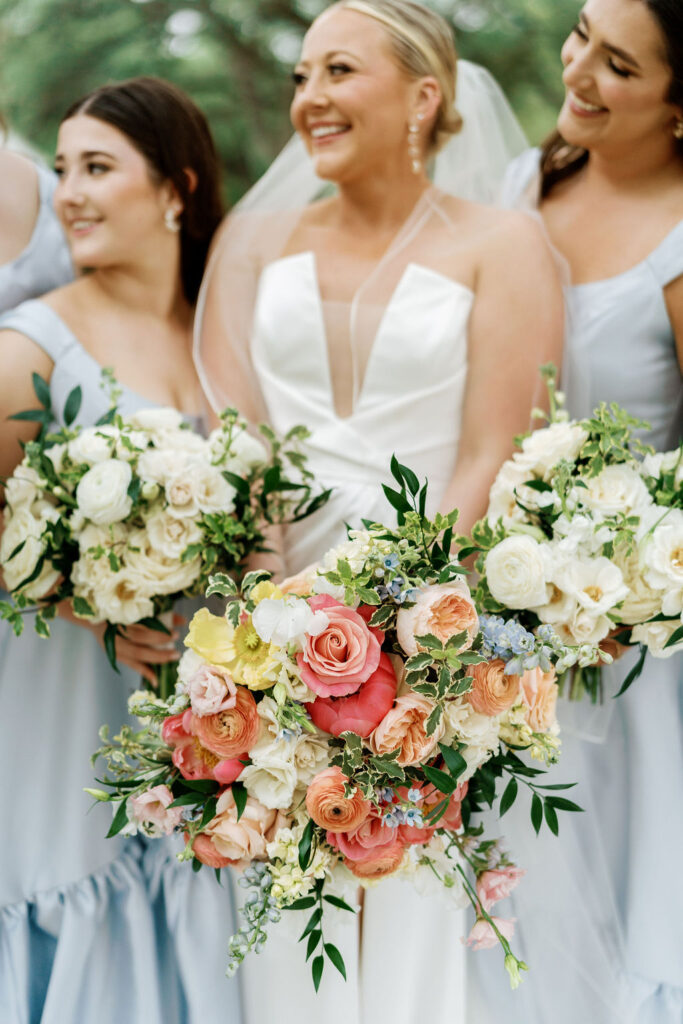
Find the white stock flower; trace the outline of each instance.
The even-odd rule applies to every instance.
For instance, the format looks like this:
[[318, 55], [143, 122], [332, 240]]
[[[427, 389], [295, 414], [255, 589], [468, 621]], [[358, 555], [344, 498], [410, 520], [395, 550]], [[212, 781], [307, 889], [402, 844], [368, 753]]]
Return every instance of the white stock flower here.
[[664, 614], [679, 615], [683, 607], [683, 510], [671, 509], [668, 514], [645, 539], [641, 547], [641, 561], [645, 581], [651, 588], [666, 591], [661, 605]]
[[64, 457], [68, 447], [63, 443], [58, 444], [55, 444], [45, 449], [45, 454], [52, 464], [56, 473], [59, 474], [62, 472], [63, 468]]
[[604, 544], [614, 539], [614, 533], [609, 527], [596, 523], [589, 515], [578, 513], [570, 517], [563, 513], [555, 521], [553, 525], [554, 533], [557, 539], [552, 546], [557, 548], [558, 556], [573, 557], [578, 554], [587, 555], [596, 555], [601, 553]]
[[116, 439], [120, 432], [115, 428], [108, 425], [96, 428], [85, 428], [72, 440], [68, 444], [68, 455], [74, 463], [92, 466], [111, 458]]
[[368, 558], [373, 550], [374, 542], [372, 534], [366, 530], [351, 530], [349, 539], [326, 553], [322, 562], [324, 570], [335, 570], [339, 560], [346, 560], [349, 564], [352, 572], [356, 574], [362, 571]]
[[682, 622], [680, 618], [671, 620], [654, 622], [648, 622], [634, 626], [632, 633], [632, 642], [637, 643], [643, 643], [654, 657], [663, 658], [671, 657], [675, 653], [683, 652], [683, 641], [665, 649], [666, 645], [677, 628], [681, 626]]
[[575, 461], [588, 436], [585, 430], [577, 424], [560, 422], [535, 431], [522, 442], [522, 451], [514, 456], [515, 461], [545, 478], [551, 468], [561, 460]]
[[297, 772], [293, 763], [270, 752], [262, 751], [242, 772], [240, 779], [249, 794], [267, 808], [283, 810], [290, 806], [297, 783]]
[[192, 519], [182, 519], [168, 515], [164, 510], [158, 510], [147, 519], [146, 526], [150, 546], [167, 559], [180, 559], [187, 546], [200, 542], [203, 536], [202, 531], [197, 522]]
[[590, 509], [594, 516], [607, 517], [620, 514], [631, 515], [639, 515], [653, 501], [637, 469], [627, 464], [607, 465], [597, 476], [582, 478], [586, 486], [580, 490], [580, 499], [582, 504]]
[[485, 567], [486, 577], [490, 591], [494, 598], [502, 604], [511, 609], [520, 609], [533, 608], [545, 604], [548, 599], [548, 592], [545, 563], [543, 549], [532, 537], [525, 535], [513, 535], [504, 539], [487, 554]]
[[313, 611], [307, 601], [292, 594], [279, 599], [263, 599], [256, 606], [252, 614], [252, 621], [254, 628], [261, 639], [280, 647], [293, 643], [301, 647], [306, 636], [317, 636], [328, 626], [329, 618], [321, 611]]
[[132, 478], [132, 471], [129, 464], [116, 459], [110, 459], [94, 466], [81, 478], [76, 491], [76, 498], [80, 511], [86, 518], [99, 525], [106, 525], [117, 522], [125, 518], [131, 510], [132, 502], [127, 492]]

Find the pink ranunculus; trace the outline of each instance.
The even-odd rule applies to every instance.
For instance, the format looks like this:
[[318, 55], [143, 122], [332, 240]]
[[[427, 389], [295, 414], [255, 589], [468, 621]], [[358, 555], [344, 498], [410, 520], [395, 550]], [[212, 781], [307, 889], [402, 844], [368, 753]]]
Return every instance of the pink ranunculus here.
[[162, 738], [173, 750], [172, 761], [183, 777], [190, 780], [215, 780], [225, 785], [237, 780], [244, 767], [241, 762], [249, 756], [242, 752], [237, 758], [223, 759], [204, 747], [191, 730], [194, 719], [191, 710], [187, 711], [165, 719], [162, 728]]
[[404, 852], [404, 846], [398, 841], [388, 847], [382, 847], [380, 852], [372, 858], [362, 861], [353, 861], [345, 857], [343, 863], [356, 877], [376, 880], [394, 873], [400, 866], [403, 860]]
[[411, 691], [397, 698], [393, 707], [388, 712], [373, 732], [371, 742], [376, 753], [382, 755], [399, 748], [397, 760], [400, 765], [407, 766], [421, 763], [433, 753], [444, 732], [444, 722], [440, 722], [431, 736], [427, 735], [426, 729], [427, 721], [435, 706], [429, 698]]
[[358, 828], [348, 832], [327, 832], [327, 842], [341, 852], [343, 856], [354, 862], [368, 861], [379, 856], [383, 852], [397, 843], [397, 829], [384, 824], [380, 815], [376, 811], [369, 815]]
[[[491, 924], [483, 918], [478, 918], [466, 941], [467, 945], [472, 946], [476, 950], [491, 948], [497, 945], [499, 940]], [[507, 920], [493, 916], [491, 919], [502, 936], [509, 941], [514, 935], [514, 919]]]
[[526, 872], [512, 864], [503, 868], [486, 870], [478, 877], [476, 887], [478, 899], [488, 913], [494, 904], [500, 900], [508, 897], [515, 888]]
[[234, 681], [226, 669], [206, 663], [198, 668], [189, 681], [188, 690], [193, 713], [200, 717], [217, 713], [235, 707], [237, 689]]
[[556, 708], [558, 693], [555, 670], [545, 673], [539, 668], [525, 672], [521, 678], [521, 688], [523, 701], [528, 709], [525, 716], [528, 725], [536, 732], [547, 732], [554, 724], [556, 720]]
[[176, 829], [182, 820], [183, 812], [182, 807], [170, 808], [170, 804], [174, 801], [174, 796], [167, 785], [157, 785], [130, 799], [130, 806], [135, 820], [142, 825], [150, 825], [164, 834], [169, 835]]
[[397, 639], [407, 655], [417, 654], [420, 649], [416, 637], [432, 634], [444, 644], [453, 636], [466, 631], [467, 637], [462, 649], [466, 649], [470, 647], [478, 631], [478, 616], [467, 585], [463, 580], [457, 580], [447, 583], [428, 586], [420, 590], [416, 602], [412, 607], [400, 609], [397, 616]]
[[376, 635], [368, 626], [364, 618], [355, 610], [345, 606], [328, 595], [321, 594], [307, 600], [313, 611], [322, 610], [328, 618], [328, 625], [318, 636], [306, 636], [303, 652], [296, 656], [303, 681], [315, 693], [324, 698], [346, 696], [357, 691], [375, 672], [380, 661], [381, 645]]
[[338, 698], [317, 698], [314, 702], [307, 704], [307, 709], [312, 720], [321, 730], [335, 736], [339, 736], [346, 731], [351, 731], [362, 737], [367, 737], [383, 719], [393, 704], [398, 685], [394, 668], [388, 655], [382, 652], [377, 669], [355, 694]]

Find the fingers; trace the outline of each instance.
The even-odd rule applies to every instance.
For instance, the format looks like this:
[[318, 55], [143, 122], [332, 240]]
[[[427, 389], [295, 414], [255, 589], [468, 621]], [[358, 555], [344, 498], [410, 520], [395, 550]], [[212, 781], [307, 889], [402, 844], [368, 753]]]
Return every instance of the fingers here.
[[140, 625], [134, 624], [130, 626], [122, 627], [122, 635], [127, 639], [136, 644], [149, 647], [166, 648], [170, 648], [178, 638], [178, 632], [163, 633]]
[[165, 664], [179, 660], [179, 652], [174, 648], [151, 647], [143, 644], [133, 643], [125, 638], [118, 638], [116, 645], [117, 658], [124, 660], [145, 662], [149, 664]]

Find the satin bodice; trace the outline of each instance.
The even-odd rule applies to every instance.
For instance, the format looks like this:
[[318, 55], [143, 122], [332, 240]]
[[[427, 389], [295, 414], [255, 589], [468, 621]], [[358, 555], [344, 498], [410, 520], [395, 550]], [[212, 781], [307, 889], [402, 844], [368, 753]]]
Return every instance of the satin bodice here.
[[324, 317], [313, 252], [306, 252], [273, 261], [264, 268], [259, 282], [252, 340], [252, 357], [272, 426], [281, 433], [302, 422], [312, 432], [306, 444], [309, 467], [321, 484], [334, 489], [331, 500], [315, 516], [288, 528], [285, 544], [288, 569], [294, 572], [323, 555], [326, 548], [344, 538], [344, 523], [359, 527], [361, 518], [387, 519], [395, 516], [382, 492], [381, 483], [391, 483], [389, 466], [392, 454], [430, 482], [429, 511], [437, 509], [454, 469], [459, 440], [467, 365], [467, 328], [474, 295], [465, 285], [415, 263], [408, 263], [383, 313], [371, 349], [356, 402], [349, 417], [338, 416], [334, 407]]

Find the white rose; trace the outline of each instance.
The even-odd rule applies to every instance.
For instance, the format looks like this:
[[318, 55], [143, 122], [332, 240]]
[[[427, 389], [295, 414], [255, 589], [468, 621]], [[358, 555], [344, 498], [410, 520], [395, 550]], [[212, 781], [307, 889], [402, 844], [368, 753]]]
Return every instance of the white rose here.
[[681, 619], [674, 620], [642, 623], [635, 626], [632, 631], [632, 642], [637, 643], [643, 643], [648, 649], [649, 653], [658, 658], [669, 658], [675, 653], [683, 652], [683, 641], [665, 649], [666, 645], [673, 634], [681, 625]]
[[683, 511], [671, 508], [666, 516], [645, 539], [641, 547], [641, 561], [645, 582], [654, 589], [666, 591], [662, 604], [662, 609], [665, 614], [680, 614], [683, 604]]
[[233, 511], [236, 492], [235, 488], [224, 478], [221, 471], [209, 466], [200, 476], [197, 492], [197, 500], [199, 508], [202, 513], [223, 513], [227, 514]]
[[[39, 520], [35, 518], [28, 507], [21, 506], [10, 515], [6, 515], [6, 524], [0, 540], [0, 559], [7, 588], [12, 592], [34, 572], [45, 550], [45, 545], [41, 539], [42, 526]], [[23, 591], [29, 596], [35, 596], [27, 590]], [[16, 549], [23, 544], [20, 550]]]
[[590, 509], [595, 516], [606, 517], [622, 514], [630, 515], [639, 514], [653, 501], [641, 477], [635, 468], [626, 464], [607, 465], [597, 476], [583, 478], [585, 486], [580, 492], [582, 504]]
[[279, 599], [265, 599], [259, 602], [252, 613], [252, 623], [259, 637], [266, 642], [282, 647], [294, 642], [298, 647], [302, 647], [306, 636], [317, 636], [327, 627], [329, 620], [324, 612], [312, 610], [307, 601], [292, 595]]
[[643, 475], [653, 477], [657, 479], [664, 474], [676, 468], [674, 482], [676, 486], [680, 486], [683, 482], [683, 460], [678, 449], [666, 452], [660, 452], [646, 455], [643, 459], [641, 467]]
[[619, 609], [618, 614], [621, 622], [631, 625], [642, 622], [660, 613], [663, 595], [661, 590], [652, 589], [646, 581], [643, 575], [638, 552], [634, 552], [630, 555], [626, 555], [621, 547], [615, 554], [615, 561], [622, 572], [625, 584], [629, 587], [629, 593]]
[[139, 589], [149, 596], [178, 593], [189, 588], [201, 572], [201, 559], [198, 557], [184, 563], [177, 559], [166, 558], [149, 545], [147, 536], [143, 529], [130, 534], [129, 544], [124, 557], [125, 565], [131, 576], [136, 578]]
[[116, 428], [103, 426], [99, 428], [87, 428], [82, 430], [79, 435], [68, 443], [68, 455], [74, 463], [92, 466], [111, 458], [119, 432]]
[[321, 734], [315, 735], [304, 733], [295, 741], [293, 756], [293, 762], [297, 772], [298, 783], [308, 785], [319, 772], [328, 766], [329, 756], [329, 747], [327, 739]]
[[168, 407], [149, 407], [138, 410], [126, 418], [126, 422], [139, 430], [152, 432], [178, 429], [183, 421], [183, 416], [178, 410]]
[[23, 505], [30, 506], [38, 496], [41, 490], [41, 478], [34, 469], [22, 463], [15, 469], [13, 474], [7, 481], [5, 485], [5, 497], [7, 505], [15, 510]]
[[165, 487], [169, 480], [185, 466], [187, 460], [185, 455], [172, 449], [161, 449], [149, 448], [140, 455], [137, 465], [137, 472], [142, 481], [150, 481]]
[[106, 573], [98, 585], [94, 600], [98, 616], [112, 623], [130, 625], [140, 620], [154, 615], [154, 606], [149, 596], [139, 589], [139, 580], [134, 574], [123, 569], [115, 573]]
[[547, 583], [543, 549], [532, 537], [525, 535], [514, 535], [504, 539], [488, 553], [485, 566], [486, 577], [491, 593], [496, 600], [510, 609], [533, 608], [547, 603], [549, 594]]
[[292, 762], [275, 756], [266, 757], [262, 754], [243, 770], [240, 779], [249, 794], [267, 808], [284, 810], [290, 806], [297, 783], [297, 772]]
[[534, 432], [522, 442], [522, 453], [515, 454], [515, 461], [545, 478], [548, 473], [560, 460], [575, 461], [588, 436], [585, 430], [577, 424], [558, 422]]
[[81, 479], [76, 490], [76, 499], [81, 513], [97, 525], [107, 525], [124, 519], [131, 512], [132, 502], [127, 492], [132, 478], [132, 472], [129, 464], [115, 459], [110, 459], [92, 467]]
[[177, 470], [168, 477], [165, 487], [166, 498], [168, 503], [168, 513], [175, 516], [196, 518], [200, 511], [199, 496], [206, 470], [206, 465], [196, 460], [189, 461], [185, 459], [186, 464]]
[[611, 621], [605, 616], [596, 616], [583, 607], [577, 607], [573, 616], [567, 622], [555, 622], [554, 628], [562, 640], [569, 645], [597, 644], [606, 637], [612, 627]]
[[501, 518], [505, 527], [513, 523], [526, 521], [527, 513], [517, 504], [517, 495], [526, 507], [540, 507], [553, 501], [553, 492], [539, 492], [524, 486], [534, 476], [526, 466], [520, 465], [513, 460], [507, 460], [499, 471], [490, 490], [487, 517], [489, 524], [493, 526]]
[[462, 697], [447, 701], [444, 706], [443, 722], [445, 727], [444, 742], [450, 745], [454, 739], [467, 745], [460, 751], [467, 762], [467, 767], [459, 781], [466, 781], [473, 776], [477, 769], [499, 750], [499, 716], [487, 716], [475, 711], [466, 698]]
[[585, 609], [594, 617], [604, 616], [628, 595], [629, 590], [617, 565], [605, 557], [583, 558], [578, 557], [567, 561], [552, 574], [552, 580], [564, 592], [573, 596], [581, 607]]
[[180, 559], [187, 546], [200, 542], [203, 536], [201, 528], [194, 519], [181, 519], [168, 515], [163, 509], [151, 514], [146, 523], [146, 528], [150, 546], [167, 559]]

